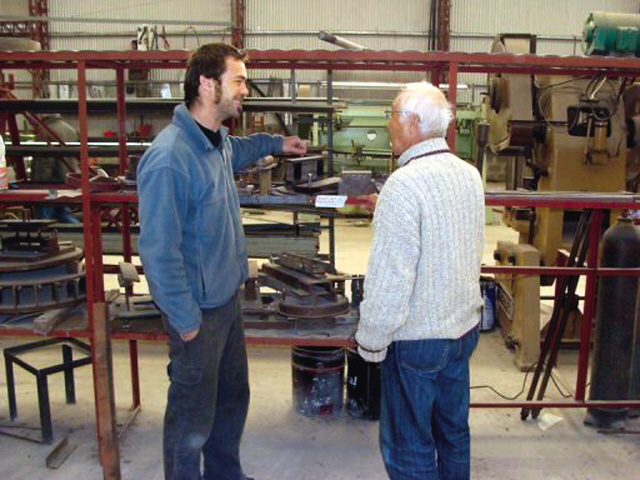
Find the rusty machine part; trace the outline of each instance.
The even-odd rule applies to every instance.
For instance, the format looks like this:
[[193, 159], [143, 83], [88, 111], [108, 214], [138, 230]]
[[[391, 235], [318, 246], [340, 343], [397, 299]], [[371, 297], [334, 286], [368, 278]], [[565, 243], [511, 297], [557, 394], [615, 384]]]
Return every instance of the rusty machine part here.
[[[91, 193], [102, 192], [109, 192], [120, 191], [123, 187], [123, 183], [120, 179], [101, 175], [94, 175], [89, 180], [89, 188]], [[67, 186], [77, 189], [82, 189], [82, 174], [78, 172], [67, 173], [65, 182]]]
[[306, 156], [293, 158], [285, 158], [285, 183], [292, 185], [299, 183], [318, 180], [324, 176], [324, 155], [310, 155]]
[[324, 155], [311, 155], [304, 157], [286, 159], [285, 185], [290, 189], [296, 192], [311, 194], [326, 194], [337, 193], [338, 187], [340, 180], [338, 177], [324, 177]]
[[299, 157], [281, 156], [277, 159], [270, 156], [264, 157], [254, 166], [235, 175], [237, 188], [240, 195], [251, 195], [256, 194], [265, 195], [272, 194], [276, 195], [309, 194], [337, 194], [340, 177], [325, 177], [325, 156], [322, 154]]
[[0, 251], [0, 315], [7, 315], [33, 313], [70, 306], [82, 301], [86, 298], [85, 285], [85, 275], [80, 264], [84, 252], [79, 248], [58, 241], [57, 232], [49, 227], [55, 222], [51, 220], [6, 220], [2, 222], [4, 233], [1, 238], [2, 244]]
[[374, 180], [372, 172], [368, 170], [343, 170], [338, 190], [339, 195], [355, 196], [368, 195], [378, 193], [378, 190]]
[[283, 253], [272, 258], [270, 262], [261, 266], [260, 273], [261, 283], [283, 293], [278, 304], [279, 313], [288, 317], [315, 319], [339, 316], [350, 312], [350, 304], [344, 294], [346, 281], [352, 277], [340, 273], [329, 263], [293, 254]]

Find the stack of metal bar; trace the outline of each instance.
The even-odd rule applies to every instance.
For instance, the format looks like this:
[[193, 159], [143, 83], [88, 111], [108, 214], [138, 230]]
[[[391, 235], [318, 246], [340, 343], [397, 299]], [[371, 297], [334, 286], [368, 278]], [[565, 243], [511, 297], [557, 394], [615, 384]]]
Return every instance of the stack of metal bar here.
[[287, 253], [282, 253], [261, 267], [261, 280], [263, 284], [282, 292], [278, 305], [279, 311], [283, 316], [303, 318], [318, 318], [333, 317], [348, 313], [350, 307], [348, 299], [344, 295], [345, 281], [352, 277], [340, 273], [331, 264], [315, 259]]
[[71, 306], [85, 300], [85, 275], [81, 265], [83, 250], [68, 243], [59, 242], [56, 231], [51, 228], [54, 220], [6, 220], [2, 222], [3, 231], [1, 237], [2, 244], [0, 250], [0, 315], [29, 314]]

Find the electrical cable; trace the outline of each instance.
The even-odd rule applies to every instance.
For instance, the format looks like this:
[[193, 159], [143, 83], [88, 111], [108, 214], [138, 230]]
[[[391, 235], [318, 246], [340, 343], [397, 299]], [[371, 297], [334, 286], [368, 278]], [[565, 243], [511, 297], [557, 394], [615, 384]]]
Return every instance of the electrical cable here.
[[592, 91], [592, 90], [600, 78], [605, 78], [603, 77], [599, 77], [593, 76], [587, 85], [585, 89], [585, 94], [588, 99], [592, 99], [591, 96], [596, 94]]
[[558, 134], [566, 135], [577, 123], [579, 115], [576, 116], [572, 125], [567, 125], [566, 130], [551, 123], [545, 114], [543, 105], [552, 94], [560, 92], [581, 94], [589, 98], [596, 95], [605, 83], [611, 91], [611, 95], [603, 96], [599, 100], [608, 103], [609, 114], [605, 116], [600, 116], [593, 106], [590, 112], [597, 121], [609, 121], [618, 114], [619, 94], [611, 81], [607, 77], [601, 76], [591, 77], [589, 82], [584, 90], [576, 86], [570, 84], [590, 77], [582, 76], [553, 84], [546, 85], [539, 88], [540, 93], [538, 97], [538, 110], [543, 120], [548, 127]]
[[563, 398], [572, 398], [572, 395], [565, 393], [560, 387], [555, 378], [553, 374], [551, 374], [551, 377], [550, 377], [553, 383], [560, 394]]
[[552, 88], [564, 85], [574, 82], [587, 79], [592, 77], [585, 75], [573, 78], [563, 81], [552, 84], [544, 85], [546, 86], [540, 87], [538, 85], [538, 89], [541, 91], [545, 90], [549, 88]]
[[515, 400], [521, 396], [524, 392], [526, 387], [526, 382], [528, 377], [531, 372], [536, 366], [538, 362], [535, 362], [528, 368], [525, 374], [521, 390], [516, 394], [514, 396], [510, 396], [503, 394], [490, 385], [483, 385], [471, 386], [470, 389], [488, 389], [490, 390], [500, 397], [506, 400], [511, 400], [509, 401]]
[[200, 45], [200, 39], [199, 34], [195, 27], [191, 25], [190, 25], [185, 28], [185, 29], [183, 33], [183, 49], [187, 50], [186, 45], [186, 41], [187, 33], [191, 30], [193, 31], [196, 37], [197, 46], [199, 47]]
[[[491, 391], [500, 397], [506, 400], [512, 401], [518, 399], [524, 392], [526, 388], [526, 384], [528, 376], [536, 366], [538, 362], [535, 362], [529, 367], [525, 373], [521, 390], [513, 396], [509, 396], [500, 392], [491, 385], [475, 385], [470, 387], [470, 389], [487, 389]], [[551, 379], [559, 393], [563, 398], [572, 398], [572, 395], [564, 392], [564, 391], [559, 385], [553, 374], [552, 373]]]
[[561, 91], [567, 93], [581, 94], [585, 92], [581, 89], [567, 85], [562, 85], [551, 90], [544, 90], [538, 97], [538, 110], [543, 120], [549, 128], [558, 134], [567, 135], [569, 129], [574, 127], [577, 120], [577, 116], [572, 125], [566, 127], [566, 130], [551, 123], [548, 119], [544, 112], [543, 103], [554, 93]]

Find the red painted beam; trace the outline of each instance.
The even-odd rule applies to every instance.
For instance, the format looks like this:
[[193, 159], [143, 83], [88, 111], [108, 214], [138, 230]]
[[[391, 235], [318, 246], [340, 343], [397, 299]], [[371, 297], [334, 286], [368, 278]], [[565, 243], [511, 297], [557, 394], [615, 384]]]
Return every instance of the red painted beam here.
[[[366, 70], [392, 70], [425, 71], [451, 63], [457, 63], [459, 72], [472, 71], [514, 71], [531, 73], [540, 72], [552, 72], [558, 74], [566, 74], [572, 72], [615, 75], [640, 75], [640, 58], [600, 57], [520, 55], [492, 53], [443, 52], [439, 51], [426, 52], [366, 51], [359, 52], [319, 50], [308, 51], [298, 50], [249, 50], [248, 68], [293, 68], [347, 70], [351, 69]], [[0, 68], [76, 68], [77, 61], [85, 61], [89, 68], [115, 68], [115, 63], [127, 63], [127, 68], [184, 68], [190, 51], [138, 51], [128, 50], [113, 52], [82, 51], [78, 52], [0, 52]]]

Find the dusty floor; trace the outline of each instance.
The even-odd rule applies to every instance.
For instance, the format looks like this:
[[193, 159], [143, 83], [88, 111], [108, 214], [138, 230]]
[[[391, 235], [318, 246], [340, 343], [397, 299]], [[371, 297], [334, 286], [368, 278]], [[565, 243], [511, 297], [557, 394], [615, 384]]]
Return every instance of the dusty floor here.
[[[378, 422], [354, 419], [343, 413], [332, 418], [306, 418], [292, 409], [290, 349], [282, 347], [249, 347], [249, 354], [252, 401], [242, 446], [242, 457], [246, 472], [260, 480], [313, 480], [327, 478], [334, 480], [369, 479], [386, 479], [377, 444]], [[473, 479], [551, 480], [556, 479], [635, 479], [640, 465], [640, 436], [631, 434], [603, 435], [582, 425], [584, 410], [544, 410], [539, 420], [521, 422], [519, 409], [472, 409], [471, 414]], [[77, 448], [58, 470], [45, 468], [45, 459], [52, 447], [0, 435], [0, 480], [57, 479], [97, 480], [102, 478], [96, 447], [91, 369], [84, 367], [76, 370], [77, 404], [65, 405], [62, 378], [59, 374], [50, 378], [51, 405], [56, 440], [66, 437]], [[161, 428], [167, 385], [165, 370], [167, 348], [161, 344], [140, 342], [140, 359], [142, 410], [121, 437], [121, 466], [123, 479], [140, 480], [161, 479]], [[490, 385], [507, 396], [512, 396], [521, 390], [525, 374], [515, 369], [512, 352], [506, 349], [499, 332], [484, 332], [472, 361], [472, 386]], [[352, 273], [365, 272], [371, 228], [355, 220], [339, 220], [337, 263], [342, 270]], [[131, 401], [127, 343], [114, 342], [114, 359], [119, 423], [126, 422]], [[38, 416], [34, 377], [18, 369], [16, 373], [19, 419], [15, 425], [37, 427]], [[574, 352], [564, 352], [559, 362], [560, 381], [571, 388], [575, 385], [576, 356]], [[484, 256], [489, 264], [496, 239], [515, 240], [515, 234], [503, 227], [489, 226]], [[60, 349], [52, 349], [24, 357], [37, 365], [46, 365], [59, 360]], [[0, 373], [0, 424], [9, 425], [5, 373]], [[472, 390], [473, 401], [497, 401], [502, 400], [485, 387]], [[1, 338], [0, 348], [18, 344], [28, 339]], [[556, 387], [550, 384], [548, 398], [562, 399]], [[629, 423], [629, 428], [640, 431], [640, 420]]]

